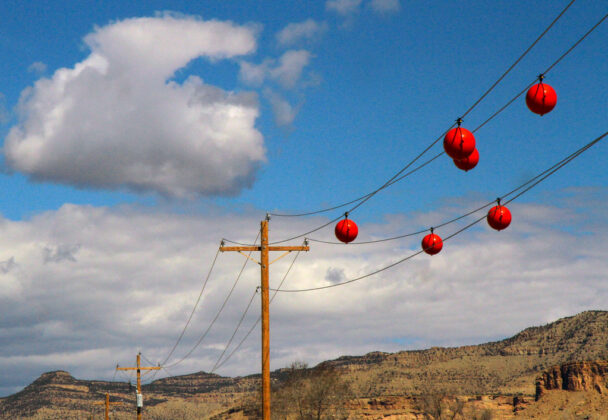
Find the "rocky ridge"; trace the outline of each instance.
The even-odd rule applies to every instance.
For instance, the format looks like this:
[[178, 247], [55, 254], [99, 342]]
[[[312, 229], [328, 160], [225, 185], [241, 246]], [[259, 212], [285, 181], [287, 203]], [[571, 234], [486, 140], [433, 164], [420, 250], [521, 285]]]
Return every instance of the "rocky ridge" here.
[[[557, 388], [562, 389], [594, 388], [606, 395], [606, 362], [572, 363], [593, 360], [608, 360], [608, 311], [589, 311], [539, 327], [528, 328], [508, 339], [478, 345], [453, 348], [440, 348], [392, 353], [374, 352], [361, 356], [345, 356], [326, 362], [341, 371], [352, 384], [358, 397], [379, 401], [390, 396], [418, 395], [435, 390], [463, 395], [492, 395], [535, 397], [540, 385], [541, 393]], [[88, 381], [75, 379], [68, 372], [57, 371], [44, 374], [22, 391], [0, 400], [0, 418], [22, 418], [32, 415], [46, 407], [54, 407], [81, 413], [89, 413], [93, 402], [102, 401], [108, 391], [113, 401], [124, 402], [112, 409], [117, 412], [130, 412], [134, 404], [134, 388], [125, 382]], [[143, 387], [145, 406], [150, 407], [175, 399], [191, 399], [218, 402], [227, 407], [254, 393], [259, 383], [259, 375], [232, 378], [201, 372], [161, 379]], [[273, 382], [280, 383], [286, 372], [280, 369], [272, 373]]]

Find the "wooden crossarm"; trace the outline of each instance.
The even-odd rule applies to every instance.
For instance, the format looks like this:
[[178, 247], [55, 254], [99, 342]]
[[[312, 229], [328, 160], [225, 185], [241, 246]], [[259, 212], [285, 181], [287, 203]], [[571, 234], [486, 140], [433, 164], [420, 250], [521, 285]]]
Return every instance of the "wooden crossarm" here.
[[[262, 247], [258, 246], [241, 246], [227, 247], [223, 246], [225, 247], [220, 247], [220, 251], [223, 252], [235, 251], [239, 252], [254, 251], [260, 251]], [[308, 251], [311, 249], [307, 246], [269, 246], [268, 249], [270, 251]]]
[[[261, 222], [260, 239], [260, 245], [256, 246], [223, 246], [224, 240], [218, 251], [225, 252], [233, 251], [241, 253], [247, 258], [257, 263], [261, 266], [261, 320], [262, 350], [261, 354], [262, 364], [262, 416], [263, 420], [270, 420], [270, 379], [269, 320], [269, 265], [277, 261], [293, 251], [309, 251], [310, 249], [305, 240], [306, 246], [270, 246], [268, 239], [268, 222], [269, 218]], [[285, 253], [269, 263], [269, 251], [282, 251]], [[249, 255], [243, 253], [245, 252], [253, 252], [260, 251], [260, 262], [256, 261]]]
[[269, 246], [268, 249], [270, 251], [309, 251], [310, 248], [307, 246]]
[[237, 246], [227, 247], [223, 246], [219, 248], [221, 252], [232, 251], [260, 251], [260, 246]]

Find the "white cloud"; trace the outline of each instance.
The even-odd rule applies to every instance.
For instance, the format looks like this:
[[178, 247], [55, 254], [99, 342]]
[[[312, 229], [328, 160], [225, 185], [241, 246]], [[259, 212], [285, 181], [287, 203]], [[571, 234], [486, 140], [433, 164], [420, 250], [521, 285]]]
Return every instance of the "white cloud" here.
[[270, 70], [270, 74], [271, 78], [277, 80], [284, 88], [293, 88], [300, 79], [304, 68], [310, 63], [311, 55], [307, 50], [289, 50], [280, 57], [278, 65], [274, 68]]
[[308, 19], [302, 22], [289, 24], [276, 35], [278, 43], [283, 46], [288, 45], [292, 45], [301, 41], [314, 39], [321, 36], [325, 32], [327, 31], [327, 23], [319, 23], [312, 19]]
[[278, 126], [288, 126], [292, 124], [298, 111], [291, 104], [280, 95], [270, 89], [265, 89], [264, 94], [270, 103], [272, 107], [275, 121]]
[[[133, 208], [111, 209], [66, 205], [59, 210], [41, 214], [26, 222], [0, 221], [0, 304], [4, 314], [0, 321], [0, 369], [3, 373], [0, 390], [26, 385], [46, 370], [66, 369], [79, 378], [112, 378], [115, 363], [130, 364], [139, 349], [153, 362], [162, 361], [174, 343], [189, 314], [222, 237], [249, 243], [256, 237], [260, 217], [253, 214], [190, 215], [143, 211]], [[272, 368], [279, 368], [298, 358], [311, 364], [330, 358], [376, 350], [386, 351], [442, 345], [474, 344], [511, 335], [528, 326], [537, 325], [588, 309], [604, 309], [608, 297], [606, 247], [608, 243], [608, 227], [603, 216], [608, 209], [607, 189], [597, 189], [573, 193], [569, 201], [552, 198], [553, 206], [510, 203], [513, 222], [507, 230], [497, 233], [483, 224], [446, 242], [443, 251], [434, 257], [421, 255], [381, 273], [349, 285], [307, 293], [280, 293], [271, 306], [273, 339]], [[312, 242], [310, 252], [301, 254], [285, 283], [287, 289], [327, 285], [365, 274], [419, 251], [420, 236], [399, 241], [368, 245], [333, 246]], [[259, 282], [259, 268], [250, 263], [216, 325], [190, 359], [170, 371], [175, 374], [211, 369]], [[191, 347], [219, 309], [245, 259], [239, 253], [222, 253], [189, 330], [174, 356], [180, 359]], [[429, 227], [422, 214], [403, 214], [375, 224], [359, 223], [361, 241]], [[250, 361], [259, 359], [258, 330], [219, 374], [253, 374], [259, 368]], [[327, 222], [323, 217], [303, 220], [271, 220], [271, 241], [285, 238]], [[291, 255], [271, 266], [271, 286], [276, 286], [291, 263]], [[260, 303], [256, 300], [235, 340], [239, 341], [258, 317]], [[438, 210], [433, 225], [453, 217], [454, 205]], [[333, 239], [331, 227], [315, 234], [316, 239]], [[451, 225], [436, 232], [444, 237], [459, 228]], [[459, 215], [477, 206], [477, 202], [460, 208]], [[543, 214], [556, 223], [542, 222]]]
[[344, 16], [352, 14], [358, 11], [361, 4], [361, 0], [327, 0], [325, 4], [326, 10], [334, 12]]
[[262, 136], [254, 126], [260, 111], [254, 94], [235, 94], [204, 83], [199, 77], [190, 76], [182, 84], [169, 80], [176, 72], [197, 57], [219, 60], [251, 53], [256, 47], [254, 30], [230, 22], [208, 21], [166, 14], [158, 17], [127, 19], [98, 28], [84, 39], [92, 54], [72, 68], [58, 69], [50, 79], [42, 78], [22, 93], [19, 124], [11, 129], [5, 141], [4, 153], [9, 166], [38, 180], [64, 183], [84, 187], [116, 189], [125, 187], [137, 191], [153, 191], [172, 196], [226, 194], [234, 194], [253, 183], [256, 171], [265, 158]]
[[265, 59], [262, 63], [257, 65], [243, 61], [240, 62], [240, 66], [239, 77], [243, 82], [249, 85], [256, 86], [261, 86], [268, 77], [271, 69], [274, 64], [275, 60], [271, 59]]
[[32, 73], [41, 74], [45, 73], [47, 69], [47, 65], [45, 63], [38, 61], [36, 61], [29, 66], [27, 70]]
[[293, 89], [301, 79], [305, 67], [310, 63], [311, 57], [310, 51], [302, 50], [289, 50], [282, 55], [278, 60], [268, 59], [264, 60], [261, 64], [257, 65], [241, 61], [239, 76], [242, 81], [248, 84], [256, 86], [263, 84], [265, 80], [269, 79], [279, 83], [284, 89]]
[[372, 9], [376, 12], [381, 13], [390, 13], [397, 12], [401, 10], [401, 5], [399, 0], [372, 0], [369, 4]]

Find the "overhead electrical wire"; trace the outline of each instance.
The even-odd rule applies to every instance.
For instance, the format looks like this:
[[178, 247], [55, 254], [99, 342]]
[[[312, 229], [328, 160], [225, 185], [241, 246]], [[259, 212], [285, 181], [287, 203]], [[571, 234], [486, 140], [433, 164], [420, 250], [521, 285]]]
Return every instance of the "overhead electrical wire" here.
[[[181, 363], [189, 357], [199, 345], [200, 345], [207, 335], [219, 317], [226, 305], [237, 285], [242, 275], [251, 255], [252, 251], [250, 251], [248, 258], [246, 258], [229, 292], [215, 316], [205, 331], [196, 343], [188, 353], [179, 360], [173, 363], [169, 364], [164, 364], [164, 366], [170, 368], [175, 366]], [[253, 243], [256, 243], [260, 235], [259, 231]]]
[[212, 374], [216, 369], [220, 361], [231, 344], [248, 312], [255, 297], [259, 290], [259, 286], [254, 292], [251, 297], [245, 310], [240, 318], [234, 331], [219, 357], [213, 366], [211, 370]]
[[169, 353], [160, 364], [163, 365], [168, 361], [173, 354], [177, 347], [181, 341], [187, 329], [191, 322], [193, 316], [197, 308], [210, 277], [212, 272], [214, 268], [220, 252], [219, 246], [218, 249], [213, 260], [202, 287], [197, 299], [191, 312], [189, 317], [176, 342]]
[[[346, 214], [353, 211], [378, 192], [392, 185], [425, 166], [445, 153], [440, 153], [410, 172], [398, 178], [394, 176], [380, 188], [357, 199], [346, 203], [348, 204], [359, 202], [356, 206], [350, 209]], [[543, 72], [542, 74], [547, 74], [561, 61], [571, 52], [607, 18], [608, 14], [606, 14], [592, 27]], [[484, 126], [507, 108], [528, 90], [537, 81], [536, 79], [530, 83], [522, 90], [472, 131], [475, 132]], [[308, 235], [324, 228], [345, 216], [341, 215], [332, 220], [306, 232], [282, 240], [271, 242], [270, 244], [277, 244], [287, 242]], [[442, 135], [436, 140], [412, 161], [396, 174], [400, 174], [441, 139]], [[321, 211], [298, 214], [302, 215], [317, 214], [325, 211]], [[286, 215], [271, 213], [267, 213], [270, 215], [287, 217], [291, 215]], [[347, 204], [333, 207], [331, 209], [343, 207]], [[227, 242], [238, 243], [231, 241], [226, 239]], [[241, 245], [250, 245], [248, 244], [237, 243]]]
[[[329, 222], [307, 232], [282, 240], [271, 242], [271, 245], [290, 241], [320, 230], [352, 212], [368, 200], [379, 191], [392, 185], [405, 177], [397, 178], [394, 176], [381, 187], [371, 193], [368, 194], [345, 214], [338, 217]], [[603, 22], [608, 17], [607, 13], [590, 29], [544, 71], [542, 74], [546, 74], [550, 71]], [[533, 85], [537, 82], [536, 79], [529, 84], [521, 91], [495, 112], [481, 124], [473, 130], [474, 133], [502, 112]], [[418, 159], [435, 144], [436, 144], [441, 137], [436, 140], [412, 161], [396, 174], [400, 174]], [[444, 153], [442, 152], [421, 166], [424, 166]]]
[[[233, 334], [229, 342], [215, 364], [211, 372], [214, 373], [218, 369], [222, 367], [240, 348], [261, 320], [261, 316], [258, 317], [256, 321], [237, 345], [230, 353], [225, 359], [220, 362], [221, 358], [226, 351], [239, 328], [251, 304], [251, 301], [242, 317]], [[291, 271], [301, 252], [298, 250], [295, 255], [290, 265], [285, 273], [282, 278], [277, 288], [280, 289], [284, 283], [288, 275]], [[270, 299], [270, 304], [272, 303], [277, 294], [276, 290]]]
[[[509, 196], [520, 190], [518, 194], [504, 202], [509, 203], [522, 195], [546, 179], [604, 138], [608, 135], [608, 131], [603, 134], [552, 166], [513, 190], [501, 197], [501, 199]], [[332, 288], [356, 282], [375, 275], [402, 263], [424, 252], [424, 250], [420, 250], [416, 252], [379, 269], [361, 276], [341, 282], [323, 286], [301, 289], [270, 289], [276, 292], [282, 292], [293, 293], [314, 291]], [[471, 223], [460, 229], [443, 239], [444, 242], [454, 237], [478, 223], [487, 217], [484, 215]]]
[[[148, 373], [153, 372], [152, 376], [148, 380], [145, 384], [149, 384], [154, 381], [155, 378], [160, 370], [161, 369], [157, 370], [147, 370], [142, 376], [142, 380]], [[142, 353], [140, 352], [141, 357], [148, 363], [151, 365], [161, 367], [161, 363], [156, 364], [149, 359]]]
[[[162, 369], [158, 370], [154, 370], [154, 373], [152, 377], [150, 378], [144, 383], [141, 385], [148, 385], [152, 383], [155, 379], [158, 373], [162, 370], [166, 371], [167, 377], [175, 376], [169, 370], [162, 366], [158, 366]], [[161, 378], [160, 378], [158, 379], [163, 379]]]
[[[417, 231], [392, 237], [385, 238], [374, 240], [353, 242], [348, 245], [360, 245], [373, 244], [390, 241], [401, 239], [408, 237], [419, 235], [423, 233], [428, 231], [430, 229], [425, 229]], [[455, 218], [449, 220], [441, 224], [434, 226], [435, 229], [440, 228], [460, 220], [488, 207], [495, 203], [495, 200], [493, 200], [477, 208]], [[329, 241], [319, 240], [311, 238], [307, 238], [309, 241], [314, 242], [344, 246], [344, 243], [335, 241]]]
[[[291, 217], [306, 216], [323, 213], [357, 203], [348, 213], [353, 211], [370, 199], [377, 193], [410, 175], [432, 162], [445, 152], [440, 153], [406, 174], [401, 175], [440, 140], [445, 134], [447, 130], [411, 161], [380, 187], [365, 195], [337, 206], [311, 212], [296, 214], [289, 214], [269, 213], [269, 215], [280, 217]], [[181, 359], [169, 365], [165, 365], [179, 344], [192, 319], [194, 313], [198, 305], [218, 255], [216, 254], [202, 289], [187, 322], [176, 343], [162, 364], [163, 368], [176, 366], [190, 356], [203, 340], [223, 310], [243, 272], [248, 260], [244, 263], [234, 284], [215, 317], [205, 332], [191, 350]], [[527, 185], [529, 186], [504, 203], [511, 202], [534, 187], [604, 138], [608, 131], [549, 169], [543, 172], [543, 176], [538, 175], [504, 196], [505, 198]], [[290, 290], [280, 288], [298, 256], [299, 250], [277, 289], [269, 289], [274, 292], [271, 302], [278, 292], [303, 292], [323, 289], [340, 286], [372, 276], [410, 259], [424, 251], [419, 251], [394, 263], [366, 275], [340, 283], [315, 288]], [[528, 48], [507, 70], [462, 116], [467, 115], [486, 97], [541, 39], [576, 0], [572, 0], [541, 34]], [[242, 323], [256, 293], [254, 293], [230, 340], [214, 366], [213, 371], [222, 367], [241, 346], [259, 322], [260, 317], [235, 348], [224, 360], [220, 361], [230, 345]], [[607, 13], [574, 44], [542, 73], [545, 74], [552, 70], [555, 66], [573, 50], [607, 18]], [[535, 82], [533, 82], [476, 128], [473, 132], [477, 131], [503, 111], [525, 92]], [[272, 244], [286, 242], [313, 233], [326, 227], [342, 217], [342, 215], [331, 221], [300, 235], [284, 240], [270, 243]], [[483, 220], [485, 215], [445, 238], [444, 242], [466, 230]], [[477, 209], [437, 226], [441, 227], [466, 217], [492, 204], [492, 202]], [[369, 243], [382, 242], [422, 233], [427, 230], [395, 237], [361, 243]], [[236, 242], [225, 239], [226, 242], [244, 245], [250, 245]], [[309, 240], [319, 242], [326, 242], [309, 238]]]
[[160, 366], [160, 363], [156, 364], [149, 359], [142, 353], [140, 352], [141, 357], [145, 360], [144, 361], [151, 365], [156, 366]]
[[571, 0], [570, 2], [549, 25], [537, 38], [507, 70], [469, 109], [460, 117], [463, 118], [469, 114], [505, 77], [530, 51], [544, 36], [563, 15], [570, 7], [576, 0]]
[[[455, 125], [453, 125], [447, 130], [411, 161], [384, 184], [375, 190], [363, 196], [345, 203], [331, 207], [315, 211], [293, 214], [269, 213], [269, 215], [279, 217], [295, 217], [308, 216], [323, 213], [362, 201], [350, 210], [349, 213], [353, 211], [380, 191], [390, 185], [392, 181], [396, 178], [414, 163], [432, 147], [445, 136], [445, 134]], [[565, 13], [576, 0], [572, 0], [566, 6], [558, 15], [532, 43], [512, 64], [465, 112], [460, 118], [464, 118], [502, 81], [544, 36]]]

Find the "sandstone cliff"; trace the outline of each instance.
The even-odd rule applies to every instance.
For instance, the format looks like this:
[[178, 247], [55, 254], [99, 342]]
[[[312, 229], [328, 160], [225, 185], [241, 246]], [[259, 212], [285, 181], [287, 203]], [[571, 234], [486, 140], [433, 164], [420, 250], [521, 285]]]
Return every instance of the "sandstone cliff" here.
[[601, 394], [605, 394], [607, 389], [608, 381], [608, 362], [604, 361], [590, 361], [586, 362], [572, 362], [553, 367], [542, 374], [536, 381], [536, 401], [549, 390], [587, 391], [594, 390]]
[[[408, 398], [431, 393], [477, 396], [486, 395], [501, 395], [512, 401], [514, 396], [535, 397], [550, 389], [592, 389], [591, 394], [606, 399], [606, 362], [571, 363], [586, 360], [608, 360], [608, 311], [588, 311], [543, 326], [529, 328], [510, 338], [501, 341], [455, 348], [440, 348], [392, 353], [375, 352], [360, 356], [346, 356], [326, 362], [338, 369], [353, 386], [356, 395], [363, 401], [371, 401], [370, 410], [389, 411], [390, 406], [383, 407], [380, 402], [392, 402], [392, 396]], [[78, 380], [65, 371], [47, 372], [23, 390], [6, 398], [0, 398], [0, 418], [21, 418], [51, 407], [75, 413], [73, 418], [81, 418], [89, 413], [93, 402], [103, 401], [106, 391], [110, 393], [112, 401], [120, 401], [125, 404], [113, 406], [112, 412], [131, 413], [135, 402], [134, 388], [127, 383]], [[161, 379], [143, 387], [145, 407], [149, 408], [175, 401], [195, 400], [201, 402], [218, 404], [229, 409], [246, 397], [255, 395], [260, 375], [232, 378], [199, 372], [192, 374]], [[272, 382], [279, 384], [285, 377], [285, 370], [278, 370], [272, 373]], [[515, 405], [507, 404], [512, 411]], [[539, 379], [535, 390], [535, 378]]]

